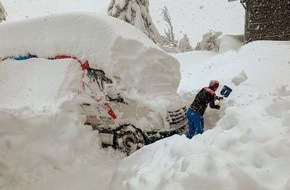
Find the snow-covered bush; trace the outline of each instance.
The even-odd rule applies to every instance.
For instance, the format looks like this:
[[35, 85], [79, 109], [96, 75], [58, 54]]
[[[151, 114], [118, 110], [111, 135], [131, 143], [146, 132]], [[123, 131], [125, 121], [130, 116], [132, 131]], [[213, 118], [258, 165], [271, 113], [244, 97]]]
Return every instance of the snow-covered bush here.
[[189, 41], [189, 37], [188, 39], [187, 34], [184, 34], [184, 36], [179, 42], [179, 43], [178, 47], [181, 52], [185, 52], [192, 51], [193, 49]]
[[151, 17], [149, 13], [149, 0], [111, 0], [111, 2], [108, 8], [108, 15], [122, 20], [138, 28], [144, 33], [155, 43], [156, 43], [161, 40], [160, 39], [160, 35], [158, 31], [152, 21]]
[[1, 3], [0, 1], [0, 23], [4, 20], [5, 21], [6, 20], [6, 16], [7, 14], [2, 4]]
[[203, 35], [203, 40], [197, 44], [195, 50], [205, 50], [217, 52], [219, 51], [220, 40], [218, 38], [221, 36], [222, 32], [217, 32], [210, 30], [209, 32]]

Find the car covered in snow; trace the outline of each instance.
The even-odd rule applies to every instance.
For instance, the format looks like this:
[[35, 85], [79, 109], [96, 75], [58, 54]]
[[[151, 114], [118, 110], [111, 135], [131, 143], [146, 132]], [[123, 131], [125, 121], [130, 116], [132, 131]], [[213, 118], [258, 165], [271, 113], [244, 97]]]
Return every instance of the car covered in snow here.
[[83, 72], [82, 81], [83, 92], [78, 92], [86, 97], [80, 107], [86, 124], [99, 131], [100, 140], [104, 146], [112, 146], [129, 154], [145, 145], [175, 134], [184, 134], [187, 128], [186, 108], [177, 93], [177, 89], [180, 81], [180, 66], [177, 60], [163, 51], [138, 29], [120, 20], [108, 16], [91, 13], [67, 13], [15, 22], [0, 24], [0, 60], [11, 58], [19, 60], [31, 58], [64, 59], [73, 59], [78, 61]]
[[[84, 85], [87, 93], [90, 94], [94, 101], [89, 101], [92, 103], [85, 103], [81, 105], [83, 112], [86, 116], [86, 124], [91, 125], [95, 129], [99, 131], [100, 138], [104, 146], [109, 145], [122, 150], [123, 152], [130, 153], [147, 144], [152, 143], [160, 139], [177, 134], [184, 134], [187, 128], [187, 119], [185, 115], [186, 107], [181, 104], [173, 109], [169, 107], [163, 109], [151, 107], [148, 105], [144, 105], [142, 101], [138, 101], [134, 98], [127, 95], [126, 89], [121, 87], [118, 79], [115, 78], [112, 80], [106, 76], [102, 70], [88, 68], [86, 71], [87, 73], [84, 78]], [[165, 95], [159, 101], [156, 97], [156, 101], [164, 102], [163, 98], [168, 98], [173, 101], [181, 103], [177, 97], [169, 95]]]

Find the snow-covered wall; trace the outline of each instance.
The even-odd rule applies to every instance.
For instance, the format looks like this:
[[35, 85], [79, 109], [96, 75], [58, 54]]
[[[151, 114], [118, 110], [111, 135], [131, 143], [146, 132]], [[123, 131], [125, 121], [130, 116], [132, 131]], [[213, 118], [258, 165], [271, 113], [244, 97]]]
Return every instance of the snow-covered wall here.
[[88, 60], [91, 67], [102, 69], [110, 77], [115, 76], [121, 78], [122, 83], [127, 90], [135, 93], [148, 94], [156, 93], [166, 94], [175, 93], [178, 87], [180, 80], [180, 66], [177, 60], [163, 51], [149, 39], [140, 31], [136, 28], [122, 21], [108, 16], [91, 13], [79, 13], [69, 13], [19, 21], [1, 24], [0, 29], [0, 58], [4, 58], [8, 56], [22, 56], [30, 53], [45, 58], [54, 57], [58, 55], [70, 55], [75, 56], [82, 61]]

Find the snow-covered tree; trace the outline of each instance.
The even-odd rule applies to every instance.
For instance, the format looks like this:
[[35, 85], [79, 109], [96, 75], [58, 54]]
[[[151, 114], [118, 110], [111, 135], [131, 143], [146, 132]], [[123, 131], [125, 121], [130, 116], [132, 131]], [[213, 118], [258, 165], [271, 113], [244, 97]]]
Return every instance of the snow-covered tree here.
[[165, 36], [163, 36], [162, 41], [162, 45], [165, 45], [171, 47], [177, 47], [178, 42], [179, 41], [175, 40], [175, 36], [173, 31], [173, 27], [170, 15], [167, 7], [165, 5], [164, 8], [162, 10], [162, 15], [164, 20], [167, 24], [167, 30], [165, 30]]
[[207, 33], [203, 35], [203, 40], [197, 44], [195, 50], [205, 50], [217, 52], [219, 51], [220, 40], [217, 38], [223, 33], [219, 32], [216, 32], [211, 30]]
[[152, 21], [151, 17], [149, 13], [149, 0], [111, 0], [111, 2], [108, 8], [108, 15], [113, 17], [118, 18], [138, 28], [150, 38], [153, 42], [158, 43], [159, 39], [160, 39], [160, 35], [158, 31]]
[[0, 1], [0, 23], [4, 20], [5, 21], [6, 20], [6, 16], [7, 14], [2, 4], [1, 3]]
[[189, 37], [188, 39], [187, 34], [184, 34], [184, 36], [179, 42], [179, 43], [178, 47], [181, 52], [185, 52], [192, 51], [193, 49], [189, 41]]

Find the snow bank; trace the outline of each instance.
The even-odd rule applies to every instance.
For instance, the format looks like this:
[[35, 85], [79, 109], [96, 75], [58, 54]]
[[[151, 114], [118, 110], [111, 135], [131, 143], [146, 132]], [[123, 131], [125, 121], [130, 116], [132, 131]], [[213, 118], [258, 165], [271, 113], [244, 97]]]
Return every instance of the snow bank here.
[[168, 94], [175, 93], [179, 84], [180, 78], [179, 64], [177, 60], [164, 52], [141, 32], [134, 27], [120, 20], [107, 16], [90, 13], [69, 13], [65, 14], [51, 16], [15, 22], [1, 24], [0, 29], [0, 58], [11, 56], [23, 56], [29, 53], [40, 57], [47, 58], [54, 57], [58, 55], [70, 55], [75, 56], [82, 61], [88, 60], [91, 67], [101, 69], [111, 78], [116, 77], [120, 78], [123, 85], [131, 95], [136, 94], [146, 95], [150, 96], [156, 94]]
[[[223, 101], [221, 110], [215, 116], [218, 121], [214, 124], [214, 128], [190, 140], [183, 136], [173, 136], [143, 148], [121, 162], [119, 167], [115, 173], [111, 185], [111, 189], [171, 189], [181, 190], [188, 189], [233, 189], [237, 190], [252, 189], [275, 189], [288, 190], [290, 186], [290, 146], [289, 142], [290, 128], [290, 91], [289, 86], [290, 82], [289, 75], [290, 65], [289, 42], [255, 42], [243, 46], [238, 52], [230, 51], [215, 56], [205, 55], [203, 63], [192, 60], [192, 76], [185, 79], [193, 90], [193, 94], [188, 100], [188, 105], [192, 101], [197, 90], [208, 84], [204, 82], [212, 78], [220, 80], [222, 84], [226, 84], [233, 88], [232, 95]], [[186, 59], [180, 58], [181, 66]], [[214, 114], [205, 116], [206, 119]], [[200, 70], [195, 70], [198, 66]], [[207, 113], [211, 113], [210, 108]]]
[[[99, 175], [99, 172], [109, 168], [95, 163], [104, 158], [109, 166], [115, 167], [121, 155], [116, 154], [112, 151], [105, 151], [101, 149], [99, 139], [96, 131], [92, 131], [91, 127], [84, 126], [79, 107], [79, 105], [86, 97], [78, 93], [81, 89], [81, 70], [78, 62], [72, 59], [58, 60], [37, 59], [18, 61], [8, 59], [0, 63], [0, 95], [1, 99], [0, 106], [0, 148], [1, 152], [0, 161], [0, 187], [6, 190], [20, 189], [23, 190], [28, 189], [33, 190], [42, 189], [44, 190], [68, 188], [67, 184], [70, 184], [69, 189], [76, 190], [85, 188], [93, 190], [97, 186], [104, 190], [108, 185], [107, 178], [111, 178], [112, 170], [103, 173], [102, 178], [97, 179], [93, 176]], [[79, 179], [83, 179], [84, 183], [80, 183]]]
[[[101, 150], [97, 132], [91, 131], [91, 127], [84, 126], [80, 120], [75, 101], [71, 100], [64, 103], [61, 107], [61, 111], [47, 114], [30, 114], [29, 116], [21, 110], [10, 110], [0, 109], [0, 147], [1, 151], [0, 162], [0, 183], [1, 189], [10, 190], [16, 189], [23, 190], [34, 190], [41, 189], [45, 190], [56, 189], [68, 189], [75, 190], [84, 189], [92, 190], [99, 186], [102, 189], [106, 189], [108, 185], [108, 178], [112, 176], [112, 171], [108, 166], [115, 167], [121, 157], [112, 152]], [[102, 161], [108, 163], [105, 165], [98, 165], [97, 162]], [[100, 171], [105, 171], [97, 179], [93, 176], [99, 176]]]
[[[212, 79], [218, 79], [222, 85], [229, 85], [235, 89], [241, 89], [240, 86], [248, 88], [246, 92], [256, 93], [273, 91], [281, 85], [289, 84], [289, 76], [284, 72], [285, 68], [288, 69], [290, 60], [288, 52], [289, 42], [258, 41], [258, 42], [251, 43], [241, 47], [237, 52], [234, 48], [224, 53], [218, 54], [216, 56], [206, 55], [209, 53], [196, 53], [196, 57], [192, 56], [190, 63], [186, 57], [176, 56], [179, 60], [181, 64], [181, 71], [184, 71], [185, 77], [182, 78], [182, 84], [179, 89], [179, 92], [190, 91], [190, 89], [196, 91], [202, 86], [208, 85], [208, 81]], [[196, 73], [195, 70], [200, 72], [200, 74]]]

